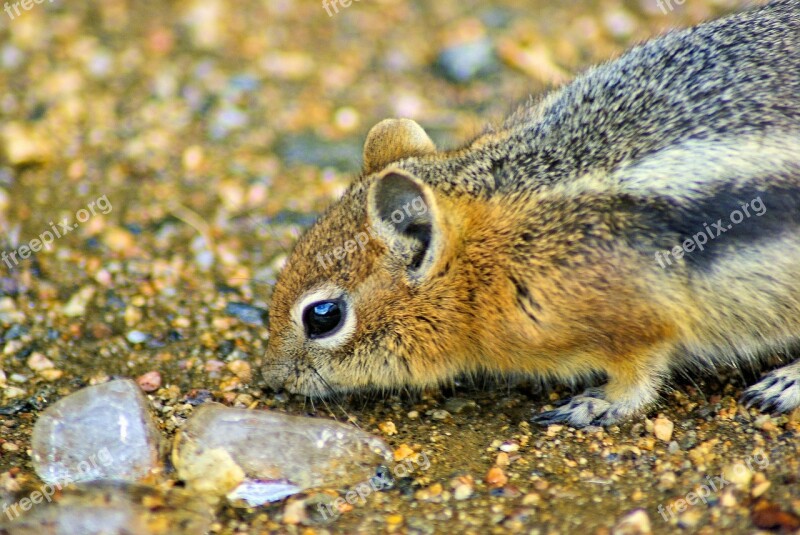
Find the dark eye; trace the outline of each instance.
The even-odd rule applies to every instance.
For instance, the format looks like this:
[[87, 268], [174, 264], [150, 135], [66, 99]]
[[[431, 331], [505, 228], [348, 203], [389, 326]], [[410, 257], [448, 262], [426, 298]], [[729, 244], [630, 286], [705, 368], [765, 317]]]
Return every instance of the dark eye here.
[[308, 338], [319, 338], [333, 334], [342, 324], [345, 312], [345, 303], [341, 300], [333, 300], [313, 303], [307, 306], [303, 312], [302, 319]]

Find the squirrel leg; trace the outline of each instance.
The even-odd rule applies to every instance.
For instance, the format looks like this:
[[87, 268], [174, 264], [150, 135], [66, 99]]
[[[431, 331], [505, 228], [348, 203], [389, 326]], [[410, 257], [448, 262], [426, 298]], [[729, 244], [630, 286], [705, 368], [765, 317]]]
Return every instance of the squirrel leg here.
[[621, 363], [619, 359], [615, 359], [615, 365], [608, 368], [609, 379], [606, 385], [588, 389], [555, 409], [535, 415], [533, 421], [539, 424], [564, 423], [577, 428], [589, 425], [609, 425], [623, 420], [639, 412], [656, 401], [667, 372], [666, 360], [663, 351], [659, 351], [651, 358], [645, 359], [639, 358], [632, 362]]
[[790, 364], [772, 371], [757, 383], [746, 389], [740, 401], [748, 407], [756, 405], [761, 411], [788, 412], [800, 405], [800, 359]]

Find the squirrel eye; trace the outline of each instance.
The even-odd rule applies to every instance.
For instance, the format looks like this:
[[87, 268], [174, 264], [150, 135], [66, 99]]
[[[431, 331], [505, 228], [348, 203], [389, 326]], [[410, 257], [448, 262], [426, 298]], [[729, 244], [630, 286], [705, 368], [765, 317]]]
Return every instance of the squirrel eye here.
[[343, 321], [345, 309], [344, 301], [339, 300], [332, 300], [313, 303], [307, 306], [303, 312], [303, 322], [308, 338], [319, 338], [333, 334], [341, 325]]

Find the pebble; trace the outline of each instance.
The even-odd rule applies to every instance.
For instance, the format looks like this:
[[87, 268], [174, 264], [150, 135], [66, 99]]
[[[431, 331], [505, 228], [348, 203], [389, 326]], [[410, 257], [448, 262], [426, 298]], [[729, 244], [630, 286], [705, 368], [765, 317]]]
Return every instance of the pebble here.
[[413, 455], [416, 455], [416, 452], [410, 447], [406, 444], [402, 444], [396, 448], [393, 453], [393, 457], [395, 462], [401, 461]]
[[84, 316], [88, 305], [95, 293], [95, 288], [92, 286], [85, 286], [75, 293], [62, 308], [62, 313], [68, 317], [75, 317]]
[[54, 363], [42, 354], [38, 352], [33, 352], [27, 360], [27, 364], [29, 368], [35, 371], [40, 371], [54, 368]]
[[432, 411], [431, 416], [432, 419], [437, 420], [444, 420], [452, 418], [451, 414], [448, 411], [440, 409], [439, 409]]
[[642, 509], [637, 509], [628, 513], [619, 520], [612, 530], [612, 535], [647, 535], [652, 533], [651, 521], [646, 511]]
[[520, 446], [518, 443], [510, 441], [505, 441], [507, 442], [504, 442], [500, 445], [499, 449], [504, 452], [515, 452], [519, 450]]
[[678, 526], [685, 529], [692, 529], [696, 527], [700, 522], [702, 520], [703, 514], [702, 510], [699, 508], [692, 508], [679, 515], [678, 520]]
[[268, 323], [269, 314], [266, 309], [254, 306], [246, 303], [234, 302], [228, 302], [225, 307], [225, 313], [238, 319], [247, 324], [258, 326], [264, 326]]
[[488, 472], [485, 478], [485, 482], [492, 488], [499, 488], [504, 486], [508, 482], [508, 478], [504, 472], [500, 467], [492, 467]]
[[238, 378], [247, 383], [249, 383], [252, 379], [252, 372], [250, 363], [244, 360], [238, 359], [227, 363], [228, 370], [232, 372]]
[[769, 489], [771, 485], [771, 481], [764, 481], [756, 485], [755, 484], [751, 490], [751, 495], [753, 498], [757, 498], [761, 496]]
[[481, 38], [476, 40], [449, 47], [441, 51], [437, 60], [437, 65], [446, 78], [454, 82], [463, 83], [471, 81], [496, 69], [497, 64], [491, 40], [487, 38]]
[[469, 482], [463, 480], [463, 478], [459, 478], [458, 482], [453, 488], [453, 495], [455, 500], [461, 501], [469, 499], [473, 495], [474, 491], [474, 484], [471, 480], [471, 477]]
[[724, 466], [721, 473], [724, 478], [740, 489], [745, 489], [749, 488], [754, 473], [743, 463], [739, 462], [738, 463], [730, 464]]
[[140, 344], [145, 342], [149, 339], [149, 335], [141, 331], [136, 330], [132, 330], [126, 334], [126, 338], [130, 343], [135, 344]]
[[147, 372], [136, 379], [136, 382], [143, 391], [148, 392], [153, 392], [160, 388], [162, 381], [161, 375], [157, 370]]
[[469, 399], [457, 398], [452, 398], [447, 400], [444, 404], [444, 408], [452, 414], [458, 414], [475, 409], [477, 407], [477, 403], [473, 400]]
[[384, 434], [388, 436], [392, 436], [397, 434], [397, 429], [395, 425], [392, 421], [381, 422], [378, 426], [380, 431]]
[[671, 440], [674, 428], [674, 423], [666, 418], [656, 418], [653, 423], [653, 434], [660, 440], [669, 443]]

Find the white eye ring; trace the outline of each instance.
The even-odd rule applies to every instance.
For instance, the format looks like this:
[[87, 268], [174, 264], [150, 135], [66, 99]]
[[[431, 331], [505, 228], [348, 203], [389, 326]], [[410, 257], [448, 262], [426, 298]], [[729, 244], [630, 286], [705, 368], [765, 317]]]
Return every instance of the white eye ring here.
[[[324, 284], [306, 292], [296, 303], [291, 312], [291, 317], [302, 338], [308, 342], [323, 348], [334, 349], [343, 345], [352, 337], [356, 327], [356, 314], [347, 294], [343, 289], [331, 284]], [[303, 322], [303, 311], [310, 305], [316, 302], [341, 299], [345, 302], [343, 323], [333, 335], [317, 338], [308, 338]]]

